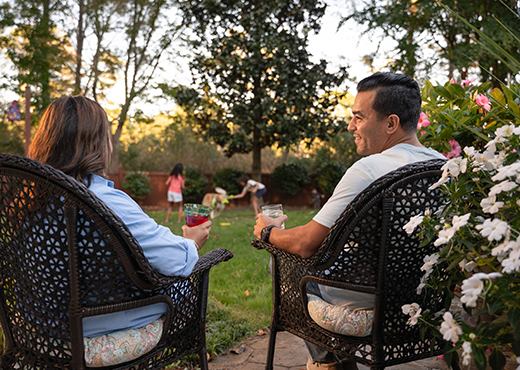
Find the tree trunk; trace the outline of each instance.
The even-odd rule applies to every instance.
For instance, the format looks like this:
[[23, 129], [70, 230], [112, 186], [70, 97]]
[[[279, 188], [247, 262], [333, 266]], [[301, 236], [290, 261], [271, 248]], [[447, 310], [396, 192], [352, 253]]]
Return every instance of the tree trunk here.
[[81, 79], [82, 59], [83, 41], [84, 43], [85, 31], [84, 21], [85, 5], [84, 0], [79, 0], [79, 12], [77, 34], [77, 40], [76, 61], [75, 78], [74, 91], [74, 95], [77, 95], [81, 93]]
[[252, 173], [252, 179], [256, 181], [261, 181], [261, 146], [259, 140], [260, 131], [257, 125], [255, 125], [253, 133], [253, 151], [252, 149], [253, 154]]

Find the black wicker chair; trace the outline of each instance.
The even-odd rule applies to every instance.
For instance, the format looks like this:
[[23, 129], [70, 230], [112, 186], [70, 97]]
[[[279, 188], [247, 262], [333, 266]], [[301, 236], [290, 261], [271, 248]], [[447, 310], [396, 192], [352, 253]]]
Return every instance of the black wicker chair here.
[[[384, 369], [385, 367], [441, 354], [444, 343], [435, 341], [430, 337], [421, 338], [419, 327], [406, 325], [408, 317], [402, 313], [401, 305], [416, 302], [424, 308], [443, 309], [443, 302], [433, 299], [425, 294], [417, 295], [416, 289], [423, 274], [420, 268], [423, 264], [423, 256], [439, 251], [432, 243], [420, 248], [421, 241], [416, 238], [416, 234], [409, 235], [402, 229], [411, 217], [427, 209], [436, 210], [443, 200], [440, 190], [428, 191], [429, 186], [440, 178], [443, 159], [409, 164], [378, 179], [352, 201], [332, 227], [326, 239], [313, 257], [304, 259], [281, 250], [268, 243], [257, 240], [253, 241], [253, 246], [268, 250], [273, 255], [273, 310], [268, 357], [265, 369], [272, 370], [277, 331], [286, 331], [329, 350], [343, 358], [350, 358], [373, 369]], [[314, 282], [344, 289], [376, 294], [375, 309], [372, 335], [365, 337], [353, 337], [336, 334], [320, 327], [309, 317], [305, 289], [306, 282]]]
[[160, 342], [154, 349], [136, 360], [104, 369], [161, 369], [188, 354], [198, 353], [202, 370], [207, 368], [205, 329], [208, 284], [210, 268], [233, 257], [232, 252], [220, 248], [201, 256], [190, 276], [186, 278], [164, 276], [155, 271], [146, 260], [139, 245], [128, 229], [110, 209], [82, 184], [61, 172], [39, 162], [17, 156], [0, 154], [0, 184], [1, 190], [0, 213], [0, 279], [1, 284], [0, 321], [5, 338], [4, 351], [0, 359], [0, 369], [85, 369], [83, 339], [82, 318], [164, 302], [169, 308]]

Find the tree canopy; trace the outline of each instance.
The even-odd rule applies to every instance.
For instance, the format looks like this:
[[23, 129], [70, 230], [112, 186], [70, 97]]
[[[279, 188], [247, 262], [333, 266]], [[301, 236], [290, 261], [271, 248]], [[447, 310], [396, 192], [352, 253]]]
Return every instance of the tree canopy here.
[[[485, 34], [490, 36], [499, 46], [515, 57], [520, 56], [520, 50], [514, 36], [519, 37], [518, 22], [518, 13], [520, 5], [516, 0], [489, 1], [485, 0], [466, 1], [450, 0], [414, 0], [405, 2], [397, 0], [373, 1], [363, 0], [360, 7], [353, 9], [343, 21], [352, 18], [365, 26], [365, 32], [371, 32], [377, 29], [383, 31], [383, 37], [389, 37], [398, 42], [389, 66], [392, 71], [401, 71], [414, 77], [421, 73], [428, 75], [434, 66], [447, 68], [447, 76], [450, 80], [458, 74], [462, 79], [468, 78], [468, 73], [472, 68], [479, 73], [483, 81], [494, 79], [493, 83], [497, 85], [507, 77], [508, 69], [484, 44], [479, 44], [475, 42], [480, 39], [480, 35], [456, 18], [446, 7], [452, 10]], [[500, 20], [512, 34], [502, 27], [494, 18]]]
[[325, 4], [318, 0], [207, 0], [198, 2], [181, 1], [180, 5], [196, 36], [191, 44], [195, 53], [191, 66], [195, 82], [200, 91], [180, 87], [164, 91], [175, 96], [177, 100], [195, 119], [197, 131], [224, 148], [228, 156], [238, 153], [253, 153], [252, 177], [259, 178], [261, 171], [261, 149], [275, 144], [284, 149], [303, 140], [310, 146], [316, 138], [325, 139], [344, 128], [343, 121], [331, 115], [341, 95], [332, 93], [347, 77], [346, 68], [330, 74], [327, 70], [327, 63], [323, 60], [313, 63], [307, 49], [309, 32], [319, 32], [321, 19], [325, 10]]

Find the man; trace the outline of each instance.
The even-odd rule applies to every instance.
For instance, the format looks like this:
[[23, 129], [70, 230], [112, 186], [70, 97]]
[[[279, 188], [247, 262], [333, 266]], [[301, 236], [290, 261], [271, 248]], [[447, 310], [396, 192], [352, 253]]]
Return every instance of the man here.
[[[353, 117], [347, 128], [353, 132], [358, 154], [365, 156], [348, 169], [336, 187], [331, 198], [308, 224], [290, 229], [281, 230], [280, 225], [288, 219], [285, 215], [276, 219], [271, 219], [259, 213], [254, 230], [255, 236], [291, 253], [307, 258], [315, 254], [324, 240], [334, 222], [346, 207], [356, 196], [376, 179], [404, 165], [415, 162], [433, 159], [441, 159], [446, 158], [434, 150], [423, 147], [417, 137], [417, 125], [421, 110], [421, 99], [419, 86], [411, 77], [402, 74], [384, 73], [378, 72], [362, 80], [357, 87], [358, 92], [352, 109]], [[309, 283], [307, 288], [330, 304], [356, 310], [372, 310], [374, 306], [374, 296], [370, 294], [347, 291], [315, 284], [311, 287]], [[357, 369], [356, 363], [351, 361], [341, 361], [333, 354], [311, 343], [306, 343], [311, 356], [307, 364], [307, 370], [316, 370], [329, 369], [334, 370]]]

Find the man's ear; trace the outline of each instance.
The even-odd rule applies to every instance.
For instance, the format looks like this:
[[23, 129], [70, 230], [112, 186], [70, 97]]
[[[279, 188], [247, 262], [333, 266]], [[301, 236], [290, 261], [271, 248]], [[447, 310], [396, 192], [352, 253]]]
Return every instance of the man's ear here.
[[399, 129], [400, 125], [400, 118], [395, 114], [393, 114], [387, 117], [387, 124], [386, 131], [387, 129], [387, 134], [391, 135], [393, 134]]

